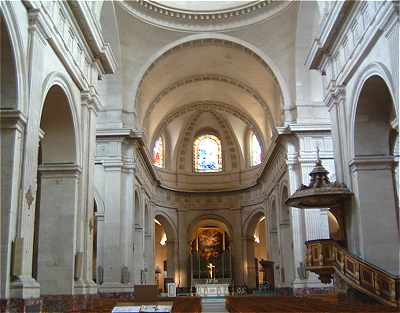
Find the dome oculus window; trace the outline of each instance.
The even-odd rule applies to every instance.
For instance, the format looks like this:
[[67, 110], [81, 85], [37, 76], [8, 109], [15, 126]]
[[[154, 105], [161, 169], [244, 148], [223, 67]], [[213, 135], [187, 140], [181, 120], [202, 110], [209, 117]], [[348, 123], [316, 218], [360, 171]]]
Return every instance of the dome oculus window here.
[[213, 135], [207, 134], [198, 137], [194, 142], [193, 148], [194, 166], [194, 171], [198, 173], [213, 172], [218, 172], [222, 171], [222, 153], [221, 142], [219, 138]]
[[161, 136], [155, 141], [153, 149], [153, 165], [157, 166], [155, 167], [163, 168], [164, 166], [164, 144], [163, 139]]

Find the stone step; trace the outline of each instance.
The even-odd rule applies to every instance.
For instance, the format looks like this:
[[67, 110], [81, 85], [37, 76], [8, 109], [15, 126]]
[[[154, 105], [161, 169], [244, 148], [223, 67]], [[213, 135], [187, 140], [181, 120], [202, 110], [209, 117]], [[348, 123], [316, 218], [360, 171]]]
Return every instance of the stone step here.
[[208, 298], [202, 298], [201, 305], [202, 303], [202, 312], [207, 313], [207, 312], [220, 313], [227, 313], [225, 306], [225, 298], [215, 298], [212, 297]]

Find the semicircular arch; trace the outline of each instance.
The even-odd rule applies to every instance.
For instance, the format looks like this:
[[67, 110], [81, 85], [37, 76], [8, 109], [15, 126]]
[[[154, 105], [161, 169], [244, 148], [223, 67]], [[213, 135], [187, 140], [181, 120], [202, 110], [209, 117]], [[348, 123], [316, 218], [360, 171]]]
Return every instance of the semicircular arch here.
[[134, 107], [139, 108], [141, 84], [145, 81], [146, 77], [157, 64], [161, 60], [170, 54], [182, 48], [192, 46], [196, 43], [204, 44], [207, 41], [226, 45], [228, 47], [235, 47], [254, 57], [273, 77], [279, 87], [282, 99], [282, 110], [291, 110], [293, 106], [287, 81], [277, 66], [269, 56], [263, 51], [248, 42], [235, 37], [223, 34], [208, 33], [210, 34], [196, 34], [185, 37], [175, 41], [163, 47], [156, 53], [152, 55], [139, 71], [133, 85]]

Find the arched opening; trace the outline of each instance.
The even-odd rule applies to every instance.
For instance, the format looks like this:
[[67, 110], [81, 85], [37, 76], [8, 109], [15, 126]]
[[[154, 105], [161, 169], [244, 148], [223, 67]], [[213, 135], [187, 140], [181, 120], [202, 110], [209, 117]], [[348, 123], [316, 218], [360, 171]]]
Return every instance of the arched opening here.
[[177, 255], [176, 246], [176, 232], [170, 221], [162, 214], [157, 214], [154, 219], [154, 237], [155, 253], [154, 257], [155, 271], [155, 281], [159, 289], [163, 292], [167, 292], [167, 284], [170, 283], [175, 282], [176, 268], [176, 253]]
[[[16, 224], [18, 201], [14, 201], [18, 198], [19, 187], [18, 185], [20, 174], [20, 168], [17, 162], [20, 160], [20, 154], [22, 149], [24, 134], [23, 124], [20, 120], [15, 124], [15, 117], [18, 115], [10, 114], [12, 123], [9, 122], [7, 113], [22, 106], [22, 102], [19, 96], [23, 87], [18, 84], [18, 76], [23, 74], [17, 70], [16, 56], [10, 34], [3, 15], [0, 15], [0, 58], [1, 62], [0, 79], [0, 110], [2, 114], [0, 123], [1, 177], [1, 193], [0, 226], [1, 231], [0, 238], [1, 251], [0, 256], [0, 299], [7, 298], [10, 280], [12, 241], [15, 235], [15, 229], [11, 226]], [[16, 126], [9, 127], [14, 124]]]
[[74, 125], [69, 100], [61, 87], [55, 85], [49, 89], [44, 102], [40, 124], [40, 144], [38, 160], [39, 161], [37, 182], [38, 190], [35, 214], [33, 265], [33, 274], [40, 284], [42, 294], [71, 294], [73, 282], [80, 275], [79, 267], [75, 267], [76, 259], [75, 250], [75, 234], [76, 214], [78, 199], [78, 184], [80, 171], [76, 163], [76, 150]]
[[190, 253], [191, 286], [195, 286], [211, 280], [218, 280], [218, 282], [232, 282], [232, 254], [231, 256], [232, 236], [231, 231], [227, 225], [222, 220], [210, 217], [206, 217], [190, 227], [190, 245], [189, 249]]
[[151, 234], [151, 226], [150, 215], [150, 211], [149, 204], [147, 203], [145, 204], [144, 217], [144, 222], [145, 234]]
[[281, 256], [281, 275], [280, 277], [282, 286], [290, 287], [295, 277], [294, 266], [293, 243], [293, 239], [290, 221], [290, 208], [284, 203], [288, 198], [288, 190], [286, 186], [284, 186], [281, 196], [281, 204], [279, 218], [279, 232]]
[[153, 163], [156, 167], [163, 168], [165, 165], [165, 145], [164, 140], [162, 136], [159, 136], [155, 142], [154, 141], [153, 150]]
[[[261, 168], [250, 169], [250, 162], [254, 167], [262, 162], [261, 152], [267, 151], [271, 144], [276, 127], [284, 124], [284, 104], [288, 95], [281, 87], [284, 81], [279, 78], [279, 72], [265, 54], [246, 42], [226, 35], [201, 34], [194, 36], [188, 36], [165, 46], [148, 60], [137, 77], [134, 86], [136, 118], [137, 125], [141, 125], [148, 139], [158, 140], [160, 134], [167, 136], [168, 154], [168, 166], [159, 172], [162, 184], [174, 190], [189, 191], [234, 190], [250, 185], [249, 180], [242, 180], [242, 172], [255, 172]], [[247, 156], [249, 141], [247, 133], [249, 129], [255, 130], [256, 136], [252, 142], [253, 161]], [[153, 152], [154, 141], [148, 140], [149, 150]], [[200, 135], [209, 135], [208, 141], [204, 140]], [[195, 142], [195, 148], [190, 145], [197, 139], [203, 139]], [[160, 80], [165, 74], [169, 73], [165, 80]], [[212, 140], [210, 136], [216, 136], [218, 140]], [[225, 184], [225, 180], [230, 180], [229, 184]]]
[[269, 258], [267, 236], [267, 223], [265, 214], [262, 212], [258, 212], [251, 217], [247, 227], [247, 273], [248, 279], [247, 283], [248, 287], [258, 289], [266, 286], [270, 287], [274, 285], [273, 270], [271, 273], [270, 269], [274, 270], [267, 261]]
[[97, 204], [95, 200], [94, 201], [93, 215], [90, 221], [90, 226], [92, 230], [92, 250], [93, 248], [92, 257], [92, 275], [93, 281], [97, 284], [101, 283], [100, 282], [97, 276], [97, 265], [98, 267], [97, 258], [97, 246], [98, 242], [97, 237], [98, 230], [97, 215], [98, 210], [97, 209]]
[[[395, 274], [399, 274], [398, 215], [396, 179], [394, 175], [397, 166], [394, 145], [390, 143], [396, 135], [396, 126], [398, 122], [392, 97], [386, 82], [380, 77], [375, 75], [368, 78], [362, 86], [357, 100], [354, 124], [354, 158], [351, 164], [356, 207], [352, 216], [347, 217], [354, 221], [354, 214], [358, 220], [354, 228], [359, 230], [359, 240], [349, 240], [348, 244], [368, 261], [381, 267], [386, 270]], [[359, 247], [354, 247], [354, 242], [358, 242]], [[358, 237], [352, 233], [353, 239]]]
[[134, 201], [135, 205], [134, 210], [134, 240], [133, 238], [134, 244], [134, 249], [133, 253], [135, 265], [134, 280], [135, 284], [141, 284], [145, 283], [146, 279], [145, 267], [144, 260], [144, 235], [145, 237], [144, 227], [143, 223], [144, 215], [142, 207], [142, 200], [140, 199], [140, 195], [138, 191], [135, 191], [135, 197]]
[[154, 283], [154, 276], [153, 274], [155, 269], [154, 264], [154, 238], [153, 240], [154, 232], [154, 225], [152, 217], [151, 207], [147, 199], [144, 208], [144, 254], [143, 252], [144, 260], [145, 283]]
[[255, 132], [254, 131], [250, 131], [249, 136], [249, 154], [250, 166], [255, 166], [261, 163], [262, 161], [262, 150], [260, 142]]
[[218, 172], [222, 171], [223, 167], [222, 160], [222, 146], [220, 138], [214, 135], [210, 134], [199, 135], [194, 141], [193, 146], [193, 153], [194, 171], [198, 173], [214, 172]]
[[1, 43], [0, 49], [1, 61], [1, 71], [0, 75], [1, 79], [0, 83], [1, 85], [1, 95], [0, 108], [3, 109], [17, 109], [17, 97], [18, 96], [17, 89], [18, 85], [17, 80], [17, 74], [14, 53], [11, 41], [7, 27], [3, 17], [0, 17]]
[[274, 284], [277, 285], [280, 283], [281, 278], [281, 273], [280, 269], [281, 263], [281, 252], [279, 243], [278, 224], [278, 216], [277, 211], [276, 200], [274, 199], [271, 204], [270, 209], [270, 217], [267, 221], [268, 227], [268, 231], [270, 240], [269, 244], [270, 250], [269, 256], [273, 264], [274, 269], [273, 270], [274, 280]]
[[342, 229], [335, 215], [330, 212], [328, 212], [328, 222], [329, 226], [330, 238], [336, 241], [340, 242], [342, 239]]
[[139, 192], [137, 191], [135, 191], [135, 197], [134, 202], [135, 200], [134, 215], [134, 221], [135, 225], [142, 226], [142, 221], [141, 214], [142, 216], [141, 209], [140, 199]]

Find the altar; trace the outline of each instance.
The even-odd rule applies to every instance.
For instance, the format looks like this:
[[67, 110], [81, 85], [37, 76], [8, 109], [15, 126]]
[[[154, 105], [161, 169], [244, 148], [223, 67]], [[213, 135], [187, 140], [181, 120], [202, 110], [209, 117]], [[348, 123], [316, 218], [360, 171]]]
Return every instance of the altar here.
[[229, 283], [203, 283], [201, 284], [197, 284], [195, 285], [196, 291], [196, 295], [200, 297], [223, 297], [229, 295]]

